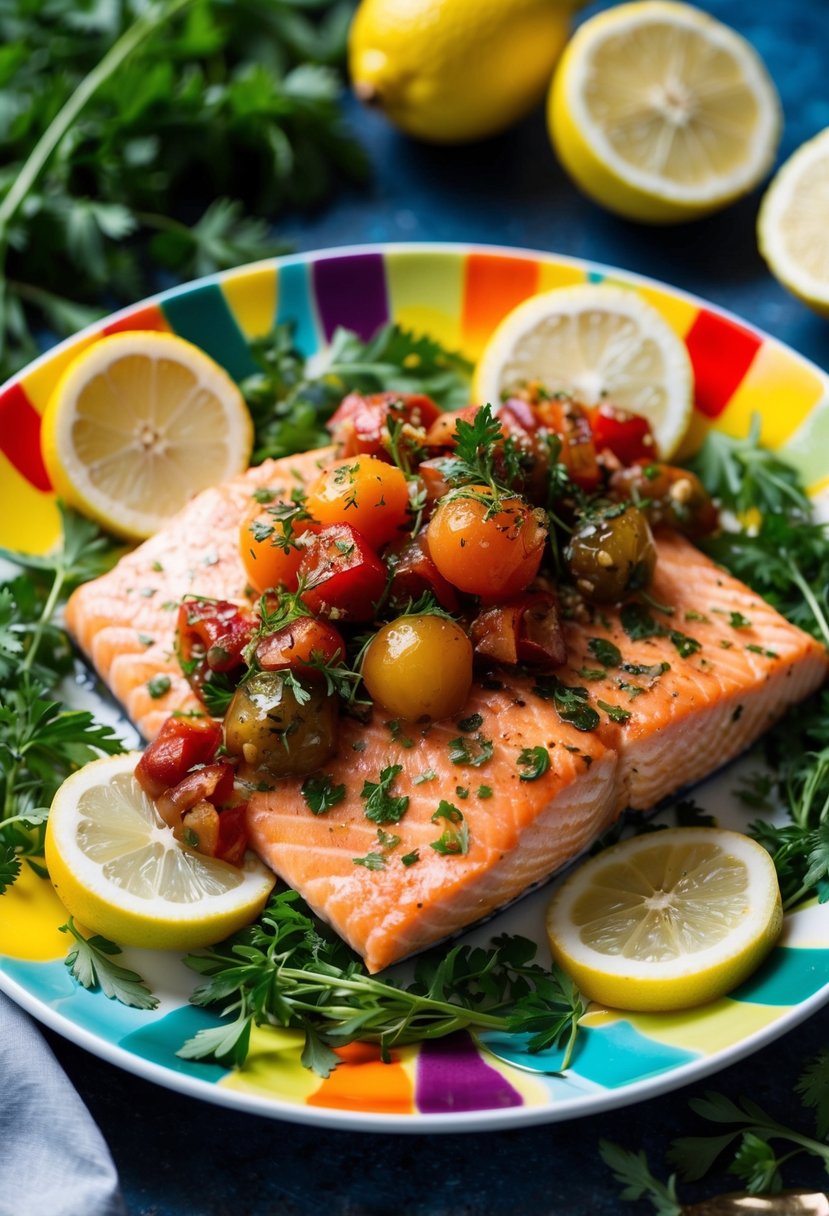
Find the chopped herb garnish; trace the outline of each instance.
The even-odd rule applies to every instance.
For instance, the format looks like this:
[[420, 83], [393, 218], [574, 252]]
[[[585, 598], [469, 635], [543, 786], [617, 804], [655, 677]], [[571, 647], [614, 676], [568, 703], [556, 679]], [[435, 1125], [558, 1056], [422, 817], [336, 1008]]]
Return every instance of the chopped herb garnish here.
[[633, 700], [638, 696], [648, 691], [643, 687], [620, 679], [618, 682], [619, 689], [628, 693], [630, 699]]
[[520, 781], [533, 781], [538, 779], [548, 771], [550, 766], [550, 757], [547, 748], [542, 746], [522, 748], [517, 759], [518, 767], [524, 770], [520, 775]]
[[469, 838], [468, 827], [461, 811], [451, 803], [441, 800], [437, 809], [431, 817], [432, 821], [437, 823], [441, 820], [448, 820], [450, 825], [443, 832], [438, 840], [430, 843], [430, 847], [437, 852], [444, 855], [467, 855], [469, 847]]
[[409, 867], [420, 860], [420, 854], [418, 849], [416, 849], [411, 852], [400, 857], [400, 861], [405, 867]]
[[362, 866], [371, 871], [377, 871], [385, 869], [386, 865], [386, 859], [383, 854], [375, 852], [371, 852], [362, 857], [356, 857], [352, 859], [354, 864]]
[[483, 716], [479, 713], [475, 713], [467, 717], [458, 721], [457, 725], [460, 730], [466, 733], [471, 733], [478, 730], [483, 724]]
[[608, 716], [612, 721], [620, 723], [625, 723], [631, 718], [631, 712], [620, 706], [608, 703], [601, 700], [597, 700], [598, 705]]
[[376, 823], [399, 822], [409, 806], [409, 797], [405, 795], [394, 796], [389, 792], [397, 777], [402, 771], [402, 765], [394, 764], [381, 770], [378, 783], [365, 780], [361, 796], [365, 803], [365, 815]]
[[650, 665], [625, 662], [621, 665], [623, 671], [628, 674], [637, 675], [642, 675], [652, 679], [656, 679], [670, 669], [670, 664], [663, 660], [662, 662]]
[[148, 634], [140, 633], [138, 636], [138, 640], [140, 644], [147, 647], [153, 645], [155, 641], [154, 637]]
[[594, 637], [588, 640], [588, 648], [595, 658], [606, 667], [611, 668], [620, 666], [622, 662], [622, 654], [616, 645], [607, 639]]
[[755, 644], [746, 644], [745, 648], [746, 650], [763, 656], [772, 659], [778, 658], [778, 653]]
[[458, 785], [455, 788], [456, 795], [461, 799], [467, 799], [469, 795], [469, 788]]
[[493, 789], [489, 786], [484, 784], [479, 786], [477, 792], [477, 798], [484, 800], [491, 798], [493, 794]]
[[385, 723], [391, 734], [393, 740], [401, 746], [407, 749], [411, 748], [414, 744], [412, 738], [402, 733], [401, 721], [397, 720], [392, 720]]
[[532, 689], [533, 693], [545, 700], [552, 701], [560, 718], [582, 732], [593, 731], [600, 724], [600, 718], [597, 712], [588, 704], [589, 694], [586, 688], [566, 685], [553, 675], [538, 675]]
[[687, 622], [693, 622], [710, 623], [709, 618], [703, 614], [695, 610], [687, 610], [684, 614], [684, 620]]
[[151, 698], [158, 699], [165, 695], [170, 690], [171, 684], [171, 678], [167, 675], [155, 675], [147, 682], [147, 689]]
[[490, 760], [494, 752], [494, 743], [478, 734], [473, 741], [459, 737], [450, 741], [448, 745], [450, 761], [457, 765], [466, 765], [474, 767], [481, 767]]
[[608, 672], [603, 668], [583, 668], [577, 669], [577, 674], [583, 678], [592, 681], [600, 680], [606, 678]]
[[302, 797], [311, 811], [316, 815], [323, 814], [344, 800], [346, 793], [346, 784], [334, 784], [334, 778], [329, 774], [317, 773], [309, 775], [303, 782], [301, 788]]
[[437, 775], [431, 768], [423, 771], [413, 778], [413, 784], [422, 784], [432, 780], [435, 780]]

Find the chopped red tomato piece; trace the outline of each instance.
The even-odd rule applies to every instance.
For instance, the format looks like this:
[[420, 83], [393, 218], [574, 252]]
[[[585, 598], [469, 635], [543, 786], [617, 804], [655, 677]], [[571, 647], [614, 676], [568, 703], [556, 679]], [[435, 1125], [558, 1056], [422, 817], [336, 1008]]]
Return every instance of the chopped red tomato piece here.
[[427, 430], [441, 413], [433, 400], [426, 395], [384, 392], [365, 396], [354, 392], [345, 397], [327, 425], [343, 456], [362, 454], [383, 457], [388, 455], [388, 416], [419, 430]]
[[430, 593], [444, 609], [450, 612], [458, 611], [459, 603], [457, 591], [442, 575], [429, 554], [425, 533], [421, 532], [415, 538], [409, 538], [395, 549], [387, 558], [392, 574], [390, 589], [390, 602], [403, 610], [410, 602], [415, 602], [425, 593]]
[[556, 597], [548, 592], [527, 592], [507, 602], [483, 610], [472, 623], [471, 634], [476, 654], [504, 664], [530, 663], [536, 666], [554, 667], [566, 662], [566, 647]]
[[314, 671], [313, 659], [318, 663], [329, 664], [345, 658], [345, 643], [339, 631], [331, 624], [309, 616], [299, 618], [283, 628], [262, 638], [258, 643], [255, 652], [256, 662], [262, 670], [271, 671], [289, 668]]
[[303, 589], [302, 600], [313, 613], [330, 618], [357, 621], [367, 621], [373, 618], [375, 605], [382, 595], [386, 581], [386, 568], [359, 531], [347, 524], [337, 524], [325, 528], [309, 542], [300, 565], [299, 576]]
[[220, 811], [218, 817], [218, 839], [214, 856], [233, 865], [241, 866], [248, 846], [248, 835], [246, 817], [247, 804], [243, 803]]
[[135, 770], [135, 776], [141, 786], [151, 797], [156, 798], [167, 789], [177, 785], [193, 766], [207, 763], [212, 760], [222, 740], [222, 730], [220, 724], [207, 717], [189, 718], [172, 716], [164, 722], [159, 733], [143, 754]]
[[244, 665], [243, 651], [251, 639], [255, 628], [253, 620], [243, 614], [234, 603], [202, 599], [184, 600], [179, 609], [176, 628], [177, 651], [183, 672], [196, 692], [200, 690], [210, 672], [229, 672]]
[[650, 425], [644, 417], [607, 403], [599, 406], [593, 413], [592, 422], [593, 443], [597, 451], [609, 450], [625, 466], [657, 458], [657, 448]]
[[601, 480], [601, 473], [597, 460], [589, 414], [585, 407], [569, 399], [553, 399], [539, 402], [536, 407], [542, 422], [562, 439], [560, 460], [565, 466], [573, 482], [582, 489], [589, 492], [597, 488]]
[[187, 773], [176, 785], [163, 791], [156, 799], [156, 809], [163, 820], [175, 830], [181, 830], [182, 816], [202, 802], [208, 802], [217, 807], [228, 801], [233, 795], [235, 770], [231, 764], [223, 762], [208, 764]]

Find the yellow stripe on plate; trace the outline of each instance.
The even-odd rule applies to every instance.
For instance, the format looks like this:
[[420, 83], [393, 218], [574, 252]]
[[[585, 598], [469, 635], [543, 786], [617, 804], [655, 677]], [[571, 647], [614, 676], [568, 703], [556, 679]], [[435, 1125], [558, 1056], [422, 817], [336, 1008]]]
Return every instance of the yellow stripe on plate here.
[[461, 347], [461, 319], [463, 300], [465, 258], [462, 254], [454, 255], [445, 252], [432, 254], [404, 251], [385, 255], [385, 260], [390, 316], [404, 328], [433, 337], [453, 352]]
[[277, 272], [273, 265], [256, 265], [227, 273], [220, 281], [220, 286], [229, 307], [241, 331], [249, 341], [269, 334], [273, 328], [277, 312]]
[[4, 547], [30, 554], [41, 554], [49, 552], [59, 539], [61, 532], [60, 519], [55, 499], [51, 494], [37, 489], [13, 467], [4, 455], [0, 454], [0, 492], [3, 504], [3, 514], [0, 535]]
[[776, 449], [782, 447], [806, 421], [819, 402], [827, 396], [827, 378], [773, 340], [768, 340], [760, 347], [745, 376], [717, 421], [717, 429], [740, 438], [748, 433], [753, 415], [758, 414], [762, 417], [761, 439], [764, 445]]

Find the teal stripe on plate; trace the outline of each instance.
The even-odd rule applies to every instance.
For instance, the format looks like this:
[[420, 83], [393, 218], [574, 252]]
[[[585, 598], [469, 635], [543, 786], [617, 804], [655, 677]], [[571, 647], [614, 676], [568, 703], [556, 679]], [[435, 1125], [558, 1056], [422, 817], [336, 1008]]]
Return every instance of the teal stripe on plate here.
[[188, 1060], [175, 1055], [179, 1048], [200, 1031], [212, 1029], [225, 1024], [221, 1018], [205, 1010], [192, 1006], [184, 1006], [129, 1034], [120, 1040], [120, 1046], [132, 1054], [168, 1069], [211, 1083], [216, 1083], [225, 1077], [229, 1070], [213, 1062]]
[[778, 1006], [795, 1006], [820, 990], [829, 983], [829, 949], [777, 947], [761, 967], [741, 986], [729, 994], [732, 999], [748, 1003]]
[[592, 283], [602, 283], [606, 277], [604, 273], [597, 271], [588, 271], [586, 278], [587, 282]]
[[301, 353], [307, 357], [316, 352], [320, 345], [319, 330], [311, 282], [310, 265], [306, 263], [289, 263], [278, 267], [277, 300], [277, 324], [290, 322], [293, 326], [294, 342]]
[[238, 381], [257, 370], [257, 366], [251, 357], [247, 343], [237, 324], [221, 290], [216, 284], [211, 283], [186, 291], [177, 293], [161, 302], [163, 310], [175, 333], [197, 345], [223, 367], [233, 379]]

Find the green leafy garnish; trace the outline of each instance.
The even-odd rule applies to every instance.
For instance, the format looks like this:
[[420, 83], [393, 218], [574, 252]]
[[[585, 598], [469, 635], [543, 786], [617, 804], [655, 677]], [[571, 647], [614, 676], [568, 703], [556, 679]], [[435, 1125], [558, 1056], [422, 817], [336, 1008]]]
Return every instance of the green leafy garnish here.
[[510, 1031], [529, 1035], [528, 1050], [537, 1051], [566, 1042], [565, 1069], [585, 1005], [570, 980], [554, 967], [546, 969], [533, 962], [537, 946], [523, 937], [497, 937], [489, 949], [459, 945], [422, 956], [416, 961], [414, 981], [407, 985], [367, 975], [360, 961], [337, 936], [310, 917], [296, 892], [286, 891], [272, 897], [259, 922], [212, 949], [187, 956], [186, 963], [205, 979], [190, 997], [197, 1006], [217, 1006], [228, 1021], [221, 1027], [199, 1032], [177, 1052], [185, 1059], [214, 1059], [239, 1066], [247, 1056], [251, 1026], [275, 1024], [304, 1031], [309, 1044], [302, 1063], [324, 1076], [340, 1062], [333, 1049], [354, 1041], [377, 1041], [385, 1055], [398, 1046], [446, 1036], [460, 1029]]
[[589, 703], [589, 692], [583, 687], [566, 685], [554, 675], [538, 675], [532, 688], [533, 693], [545, 700], [552, 701], [560, 718], [580, 731], [588, 732], [596, 729], [600, 722], [599, 714]]
[[457, 765], [476, 767], [482, 767], [491, 759], [494, 753], [494, 745], [492, 740], [486, 739], [479, 732], [472, 741], [461, 737], [451, 740], [448, 745], [450, 761]]
[[543, 746], [522, 748], [517, 760], [518, 767], [523, 770], [520, 774], [520, 780], [525, 782], [537, 780], [549, 770], [550, 764], [550, 757], [547, 748]]
[[314, 773], [305, 778], [301, 787], [302, 797], [313, 814], [318, 815], [323, 814], [344, 800], [346, 793], [346, 784], [335, 784], [332, 775], [323, 773]]
[[60, 927], [60, 931], [70, 934], [74, 940], [64, 961], [71, 974], [84, 988], [99, 990], [107, 997], [130, 1007], [146, 1010], [156, 1009], [159, 1002], [138, 974], [113, 960], [122, 952], [117, 945], [99, 935], [84, 937], [75, 926], [74, 921], [70, 916], [68, 923]]
[[401, 765], [395, 763], [381, 770], [378, 782], [364, 781], [361, 797], [365, 802], [365, 813], [367, 818], [378, 823], [399, 822], [408, 808], [410, 798], [406, 795], [393, 796], [390, 791], [398, 775], [403, 771]]

